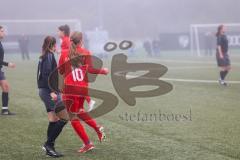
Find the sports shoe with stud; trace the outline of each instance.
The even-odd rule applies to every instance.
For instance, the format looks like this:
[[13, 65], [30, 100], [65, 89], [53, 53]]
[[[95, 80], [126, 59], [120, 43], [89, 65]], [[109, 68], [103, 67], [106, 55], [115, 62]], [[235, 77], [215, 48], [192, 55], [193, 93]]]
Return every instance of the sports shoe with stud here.
[[11, 116], [12, 115], [16, 115], [16, 114], [11, 112], [7, 109], [5, 110], [4, 108], [1, 113], [1, 115]]
[[100, 142], [104, 141], [106, 138], [106, 134], [104, 132], [104, 127], [101, 126], [101, 128], [100, 126], [97, 132], [98, 138]]
[[56, 152], [54, 146], [47, 145], [46, 143], [45, 143], [42, 148], [45, 152], [46, 150], [46, 155], [52, 157], [57, 158], [65, 156], [64, 155], [60, 153]]
[[219, 84], [225, 86], [227, 86], [227, 83], [223, 80], [219, 79]]
[[91, 143], [87, 144], [89, 145], [85, 145], [81, 148], [80, 149], [78, 152], [81, 153], [85, 153], [95, 148], [93, 144]]

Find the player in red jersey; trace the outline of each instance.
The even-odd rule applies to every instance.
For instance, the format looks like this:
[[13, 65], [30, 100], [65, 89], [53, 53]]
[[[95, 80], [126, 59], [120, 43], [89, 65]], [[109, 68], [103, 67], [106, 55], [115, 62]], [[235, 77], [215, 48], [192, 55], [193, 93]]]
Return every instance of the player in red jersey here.
[[[58, 35], [61, 40], [61, 51], [68, 50], [69, 50], [70, 44], [70, 28], [66, 23], [65, 25], [59, 26], [58, 29]], [[93, 109], [95, 102], [94, 100], [90, 100], [92, 99], [89, 96], [85, 97], [85, 98], [88, 104], [89, 108], [88, 112], [89, 111], [91, 111]]]
[[105, 68], [103, 69], [94, 69], [92, 65], [91, 56], [90, 52], [87, 50], [82, 48], [82, 32], [74, 32], [71, 37], [71, 44], [69, 50], [63, 50], [60, 57], [59, 62], [59, 71], [61, 75], [63, 75], [64, 79], [63, 96], [63, 100], [65, 104], [70, 115], [71, 123], [72, 126], [76, 132], [83, 141], [84, 145], [78, 152], [82, 153], [86, 152], [94, 148], [94, 146], [90, 140], [84, 128], [79, 119], [79, 118], [95, 130], [97, 134], [100, 142], [106, 137], [103, 130], [103, 126], [97, 125], [96, 121], [89, 116], [84, 110], [83, 104], [85, 99], [88, 95], [88, 86], [87, 75], [86, 77], [87, 72], [94, 74], [107, 74], [109, 70]]
[[58, 35], [61, 40], [61, 51], [66, 50], [68, 50], [70, 46], [70, 36], [69, 38], [70, 34], [70, 27], [67, 25], [61, 25], [63, 26], [59, 26], [58, 29]]

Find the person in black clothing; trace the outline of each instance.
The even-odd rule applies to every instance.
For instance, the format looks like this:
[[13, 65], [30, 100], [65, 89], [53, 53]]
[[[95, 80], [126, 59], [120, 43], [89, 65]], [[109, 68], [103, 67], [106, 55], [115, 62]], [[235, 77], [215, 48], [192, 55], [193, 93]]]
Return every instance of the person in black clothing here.
[[218, 28], [216, 35], [217, 37], [217, 50], [216, 55], [217, 63], [220, 68], [220, 76], [219, 83], [222, 85], [226, 86], [227, 84], [224, 80], [229, 71], [230, 71], [231, 67], [228, 51], [228, 40], [226, 35], [225, 34], [225, 30], [226, 30], [224, 25], [220, 25]]
[[207, 56], [211, 56], [213, 55], [213, 51], [215, 47], [215, 40], [213, 34], [210, 32], [206, 32], [204, 36], [204, 40], [205, 54]]
[[23, 61], [24, 59], [25, 61], [25, 57], [28, 61], [30, 59], [29, 54], [29, 46], [28, 48], [29, 44], [29, 39], [27, 35], [23, 34], [22, 34], [19, 39], [18, 42], [19, 42], [19, 46], [21, 53]]
[[[4, 59], [4, 51], [1, 41], [0, 42], [0, 85], [2, 89], [2, 110], [1, 114], [4, 115], [15, 115], [15, 113], [10, 112], [8, 108], [9, 94], [9, 85], [6, 79], [3, 70], [2, 72], [2, 67], [5, 66], [9, 67], [10, 68], [15, 68], [15, 64], [10, 62], [5, 62]], [[4, 38], [5, 35], [4, 30], [4, 29], [1, 25], [0, 28], [0, 40]]]
[[[64, 156], [60, 153], [56, 152], [54, 146], [56, 138], [57, 138], [66, 124], [68, 120], [67, 111], [64, 109], [62, 109], [61, 114], [64, 116], [59, 116], [65, 118], [60, 118], [57, 116], [56, 107], [57, 104], [64, 104], [62, 103], [61, 102], [61, 98], [60, 94], [52, 89], [49, 85], [49, 80], [52, 73], [56, 70], [57, 66], [56, 59], [55, 61], [54, 53], [56, 50], [56, 41], [55, 37], [47, 36], [44, 40], [42, 48], [42, 54], [40, 57], [38, 65], [37, 77], [37, 81], [39, 90], [39, 95], [45, 106], [48, 114], [48, 118], [49, 122], [47, 132], [47, 140], [43, 146], [43, 150], [46, 151], [46, 155], [53, 157], [60, 157]], [[58, 82], [58, 78], [56, 75], [54, 81]]]
[[145, 40], [147, 41], [144, 41], [143, 46], [149, 57], [152, 57], [152, 46], [150, 41], [149, 40]]

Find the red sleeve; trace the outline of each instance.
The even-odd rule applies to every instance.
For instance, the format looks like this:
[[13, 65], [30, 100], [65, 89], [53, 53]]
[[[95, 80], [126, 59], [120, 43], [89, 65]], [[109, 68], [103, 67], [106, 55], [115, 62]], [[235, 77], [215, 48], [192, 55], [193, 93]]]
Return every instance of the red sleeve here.
[[61, 45], [61, 49], [63, 50], [68, 49], [68, 43], [65, 41], [63, 41]]
[[65, 69], [63, 63], [64, 65], [64, 61], [65, 57], [63, 53], [62, 52], [59, 60], [59, 61], [58, 65], [59, 63], [58, 69], [60, 74], [63, 75], [65, 71], [64, 72]]
[[92, 61], [92, 57], [90, 52], [87, 52], [86, 56], [85, 63], [88, 67], [88, 72], [94, 74], [106, 74], [105, 70], [101, 69], [95, 69], [93, 66]]
[[64, 50], [68, 50], [70, 46], [70, 41], [69, 37], [64, 37], [62, 40], [61, 49]]
[[66, 75], [70, 73], [72, 69], [71, 67], [71, 63], [68, 59], [68, 61], [65, 60], [69, 57], [67, 55], [68, 51], [63, 51], [65, 52], [62, 52], [59, 60], [59, 64], [58, 69], [60, 74], [62, 75]]

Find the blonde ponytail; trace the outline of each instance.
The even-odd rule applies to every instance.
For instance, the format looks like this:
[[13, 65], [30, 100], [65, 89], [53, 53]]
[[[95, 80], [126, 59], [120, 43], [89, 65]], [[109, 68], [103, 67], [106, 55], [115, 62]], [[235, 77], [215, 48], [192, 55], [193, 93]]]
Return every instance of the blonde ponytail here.
[[74, 68], [78, 68], [80, 64], [82, 58], [80, 57], [82, 57], [77, 50], [77, 46], [82, 44], [82, 33], [80, 32], [73, 32], [73, 33], [70, 38], [71, 39], [71, 43], [69, 53], [69, 57], [71, 64]]

